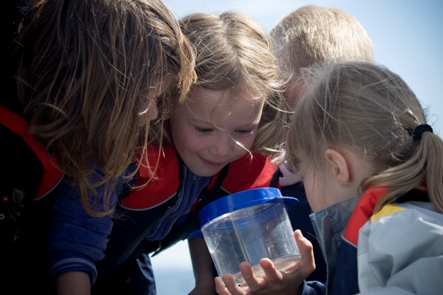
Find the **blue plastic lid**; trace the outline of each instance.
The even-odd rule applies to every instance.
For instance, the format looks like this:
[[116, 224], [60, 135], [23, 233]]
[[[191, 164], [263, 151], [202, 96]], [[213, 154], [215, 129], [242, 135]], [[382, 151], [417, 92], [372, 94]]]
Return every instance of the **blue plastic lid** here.
[[269, 187], [267, 188], [259, 188], [247, 190], [232, 194], [216, 200], [208, 204], [201, 209], [199, 213], [200, 221], [200, 226], [203, 227], [208, 222], [215, 218], [224, 214], [248, 207], [272, 202], [284, 202], [286, 207], [287, 208], [297, 202], [299, 202], [297, 198], [291, 197], [286, 197], [282, 196], [280, 190], [276, 188]]

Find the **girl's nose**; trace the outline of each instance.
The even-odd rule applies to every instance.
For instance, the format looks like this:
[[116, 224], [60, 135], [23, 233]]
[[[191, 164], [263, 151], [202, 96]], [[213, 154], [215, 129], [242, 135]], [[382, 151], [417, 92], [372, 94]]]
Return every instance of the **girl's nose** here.
[[232, 149], [234, 144], [234, 140], [228, 135], [226, 135], [222, 134], [224, 135], [219, 135], [213, 143], [211, 147], [210, 152], [214, 155], [222, 157], [229, 155], [232, 151]]
[[151, 121], [155, 120], [158, 116], [158, 109], [156, 103], [152, 103], [149, 107], [148, 114], [147, 114], [148, 116], [148, 120]]
[[158, 109], [155, 102], [154, 102], [147, 106], [147, 109], [144, 109], [140, 115], [139, 120], [139, 125], [140, 127], [145, 125], [147, 122], [152, 121], [156, 119], [158, 115]]

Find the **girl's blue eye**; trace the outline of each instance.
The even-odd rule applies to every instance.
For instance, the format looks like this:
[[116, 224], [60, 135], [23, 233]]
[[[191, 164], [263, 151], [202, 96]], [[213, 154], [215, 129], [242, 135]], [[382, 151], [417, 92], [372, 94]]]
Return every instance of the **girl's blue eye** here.
[[211, 128], [205, 128], [199, 127], [195, 127], [195, 130], [200, 133], [208, 133], [212, 131], [214, 130]]
[[253, 130], [251, 129], [240, 129], [236, 131], [237, 133], [244, 134], [252, 134], [253, 132]]

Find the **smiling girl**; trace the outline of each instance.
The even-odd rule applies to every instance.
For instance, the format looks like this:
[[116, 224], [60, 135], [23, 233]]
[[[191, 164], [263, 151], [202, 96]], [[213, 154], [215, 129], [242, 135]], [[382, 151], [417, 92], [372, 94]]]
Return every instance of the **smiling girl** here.
[[[94, 294], [116, 293], [125, 294], [155, 294], [155, 284], [148, 254], [166, 249], [178, 241], [189, 238], [189, 233], [199, 229], [198, 212], [205, 204], [229, 194], [254, 187], [267, 186], [276, 167], [269, 162], [268, 157], [278, 152], [276, 148], [283, 137], [284, 127], [283, 114], [278, 110], [283, 102], [278, 94], [279, 85], [276, 81], [276, 69], [269, 36], [256, 22], [242, 14], [229, 12], [218, 15], [199, 13], [190, 15], [180, 20], [181, 29], [195, 48], [197, 80], [183, 102], [176, 101], [166, 127], [162, 149], [152, 145], [142, 163], [131, 192], [118, 202], [119, 213], [123, 218], [116, 220], [105, 253], [105, 257], [98, 265], [100, 275], [93, 290]], [[215, 294], [214, 277], [210, 255], [202, 238], [190, 238], [191, 254], [194, 259], [197, 284], [193, 294]], [[155, 174], [148, 167], [156, 167]]]

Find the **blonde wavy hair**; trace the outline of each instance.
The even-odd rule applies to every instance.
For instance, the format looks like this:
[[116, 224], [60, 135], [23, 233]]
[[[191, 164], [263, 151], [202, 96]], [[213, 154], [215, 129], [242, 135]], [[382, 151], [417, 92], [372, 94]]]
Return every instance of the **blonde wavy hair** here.
[[362, 193], [370, 187], [379, 186], [386, 187], [387, 191], [377, 204], [374, 211], [377, 212], [384, 204], [393, 202], [399, 197], [415, 188], [426, 185], [430, 200], [440, 212], [443, 212], [443, 142], [437, 135], [430, 132], [422, 132], [421, 139], [413, 136], [413, 132], [417, 126], [427, 123], [425, 113], [415, 95], [401, 77], [382, 66], [364, 62], [341, 62], [314, 67], [301, 75], [306, 87], [306, 91], [296, 106], [287, 141], [287, 154], [289, 164], [298, 163], [298, 155], [303, 154], [303, 166], [298, 168], [302, 174], [310, 167], [314, 167], [316, 171], [321, 171], [325, 166], [324, 152], [329, 148], [348, 147], [372, 166], [373, 175], [363, 180], [360, 187]]
[[253, 99], [257, 101], [265, 101], [264, 108], [257, 134], [250, 152], [259, 152], [265, 155], [275, 155], [284, 135], [284, 117], [281, 111], [284, 106], [284, 100], [280, 93], [281, 84], [277, 81], [277, 70], [272, 52], [272, 42], [268, 33], [255, 21], [247, 15], [236, 12], [229, 11], [218, 15], [203, 13], [197, 13], [191, 14], [179, 20], [182, 31], [191, 42], [196, 52], [196, 67], [197, 80], [192, 86], [218, 90], [230, 88], [245, 89], [257, 94]]
[[[195, 79], [193, 50], [181, 32], [177, 21], [169, 9], [159, 0], [75, 0], [37, 0], [27, 13], [20, 28], [17, 41], [18, 47], [16, 54], [18, 61], [16, 75], [19, 99], [24, 108], [24, 116], [30, 124], [30, 132], [45, 146], [47, 153], [56, 156], [60, 168], [80, 189], [83, 204], [88, 213], [99, 217], [112, 212], [109, 199], [118, 177], [139, 157], [143, 157], [148, 143], [162, 132], [157, 127], [150, 127], [149, 121], [140, 128], [140, 114], [146, 111], [146, 101], [149, 107], [156, 104], [162, 116], [168, 113], [171, 108], [173, 93], [180, 93], [178, 99], [182, 100]], [[103, 183], [106, 187], [102, 205], [92, 209], [88, 197]], [[165, 83], [165, 90], [158, 98], [152, 96], [156, 88]], [[94, 166], [99, 166], [102, 171], [98, 176]], [[135, 170], [128, 178], [134, 176]]]

